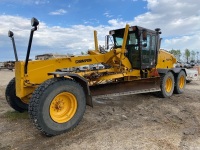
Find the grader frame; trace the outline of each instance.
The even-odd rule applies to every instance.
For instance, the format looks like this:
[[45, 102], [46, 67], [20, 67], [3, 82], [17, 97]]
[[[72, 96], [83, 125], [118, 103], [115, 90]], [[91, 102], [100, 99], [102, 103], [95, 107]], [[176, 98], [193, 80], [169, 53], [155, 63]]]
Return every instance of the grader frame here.
[[[113, 37], [114, 44], [110, 51], [106, 51], [102, 52], [98, 49], [97, 32], [94, 32], [95, 50], [88, 51], [88, 55], [62, 58], [58, 58], [46, 60], [41, 60], [29, 61], [33, 35], [37, 28], [39, 22], [36, 18], [32, 18], [32, 27], [25, 61], [18, 61], [17, 53], [15, 47], [13, 33], [9, 30], [9, 36], [12, 40], [16, 58], [15, 67], [15, 77], [8, 85], [6, 91], [6, 98], [9, 105], [16, 110], [20, 112], [28, 110], [31, 119], [37, 128], [45, 134], [49, 136], [60, 134], [70, 130], [78, 124], [83, 116], [86, 103], [92, 107], [92, 98], [100, 98], [106, 96], [114, 96], [131, 94], [152, 92], [159, 91], [159, 95], [162, 97], [170, 97], [174, 92], [179, 94], [183, 92], [185, 87], [185, 78], [186, 74], [184, 69], [180, 68], [173, 68], [176, 58], [164, 50], [160, 50], [160, 29], [156, 29], [155, 31], [137, 26], [130, 26], [128, 25], [124, 28], [110, 31], [110, 36]], [[61, 70], [64, 68], [77, 67], [83, 65], [98, 64], [99, 62], [110, 66], [108, 69], [83, 71], [79, 72], [65, 72]], [[106, 47], [110, 44], [108, 42]], [[109, 37], [107, 36], [107, 42]]]

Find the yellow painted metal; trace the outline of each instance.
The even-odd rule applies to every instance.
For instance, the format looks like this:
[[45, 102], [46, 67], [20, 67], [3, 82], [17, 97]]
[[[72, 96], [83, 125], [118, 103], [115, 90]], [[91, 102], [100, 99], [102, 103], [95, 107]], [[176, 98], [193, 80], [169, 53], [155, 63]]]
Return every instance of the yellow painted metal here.
[[30, 96], [26, 96], [26, 97], [21, 98], [21, 101], [26, 104], [28, 104], [30, 99]]
[[126, 72], [124, 76], [126, 77], [130, 76], [128, 77], [140, 78], [140, 70], [132, 70], [128, 72]]
[[[126, 42], [128, 34], [129, 29], [129, 25], [126, 25], [124, 35], [124, 39], [122, 44], [122, 48], [113, 49], [108, 52], [103, 54], [99, 52], [98, 47], [97, 34], [95, 30], [94, 34], [95, 46], [95, 50], [88, 51], [88, 55], [75, 56], [71, 57], [59, 58], [44, 60], [29, 61], [27, 74], [24, 74], [24, 62], [19, 62], [21, 61], [15, 63], [16, 91], [16, 95], [21, 99], [28, 102], [27, 97], [31, 96], [36, 87], [48, 79], [53, 77], [48, 75], [48, 73], [56, 71], [58, 69], [78, 67], [84, 65], [96, 64], [100, 63], [104, 63], [112, 66], [112, 69], [104, 69], [97, 72], [102, 74], [97, 79], [88, 79], [88, 83], [91, 82], [97, 82], [105, 80], [112, 80], [122, 78], [127, 81], [135, 80], [140, 79], [140, 70], [131, 69], [133, 68], [129, 60], [125, 55], [126, 47]], [[163, 50], [160, 50], [158, 56], [158, 62], [156, 68], [172, 68], [174, 63], [176, 62], [176, 58], [174, 56]], [[76, 73], [84, 77], [89, 77], [88, 76], [92, 75], [93, 71], [88, 71], [86, 72]], [[147, 77], [151, 77], [149, 74], [149, 72]]]
[[72, 119], [75, 114], [77, 110], [78, 105], [77, 102], [76, 97], [71, 93], [67, 92], [63, 92], [63, 93], [58, 94], [52, 101], [50, 105], [50, 116], [52, 119], [53, 120], [58, 123], [65, 123], [71, 119]]
[[20, 96], [24, 95], [22, 96], [26, 95], [24, 93], [23, 87], [24, 89], [24, 62], [18, 62], [20, 61], [16, 62], [15, 63], [15, 82], [16, 86], [15, 84], [16, 90], [16, 94], [19, 98], [23, 98]]
[[33, 92], [37, 85], [28, 86], [28, 88], [26, 85], [29, 81], [26, 80], [26, 76], [24, 74], [24, 62], [17, 61], [19, 62], [15, 62], [15, 80], [16, 84], [15, 82], [16, 86], [15, 84], [16, 90], [16, 96], [20, 98], [21, 100], [22, 98], [22, 101], [26, 103], [27, 101], [28, 103], [27, 96], [29, 95]]
[[102, 76], [97, 79], [96, 80], [96, 81], [107, 80], [111, 80], [120, 78], [125, 77], [129, 77], [133, 76], [136, 77], [140, 77], [140, 71], [138, 70], [133, 70], [130, 72], [120, 73], [116, 74], [118, 73], [112, 75], [108, 75]]
[[107, 80], [111, 80], [121, 78], [125, 76], [121, 73], [122, 74], [118, 74], [108, 75], [100, 77], [96, 80], [95, 81]]
[[129, 29], [129, 25], [127, 23], [125, 29], [125, 30], [123, 38], [122, 49], [122, 53], [126, 52], [125, 51], [127, 39]]
[[166, 82], [165, 87], [166, 92], [170, 93], [173, 87], [172, 88], [173, 84], [172, 82], [173, 82], [171, 78], [167, 78]]
[[182, 75], [179, 80], [179, 88], [182, 89], [184, 88], [185, 84], [185, 76]]
[[125, 31], [124, 33], [122, 46], [121, 51], [120, 59], [122, 62], [122, 58], [123, 60], [125, 56], [124, 55], [126, 48], [127, 37], [128, 37], [129, 26], [130, 25], [126, 24]]
[[94, 30], [94, 37], [95, 47], [95, 51], [98, 51], [98, 43], [97, 36], [97, 32], [98, 31]]
[[[15, 77], [16, 75], [16, 94], [19, 98], [23, 98], [30, 94], [34, 91], [36, 87], [45, 81], [50, 78], [52, 78], [52, 76], [48, 76], [48, 73], [56, 71], [58, 69], [76, 67], [83, 65], [95, 64], [100, 63], [105, 63], [115, 65], [115, 61], [119, 61], [120, 57], [121, 49], [118, 48], [104, 54], [97, 54], [71, 57], [59, 58], [52, 59], [46, 60], [41, 60], [29, 61], [28, 66], [28, 71], [26, 75], [24, 73], [24, 62], [16, 62]], [[131, 65], [127, 58], [123, 59], [122, 64], [123, 66], [130, 69]], [[119, 69], [115, 68], [115, 72]]]
[[88, 53], [90, 55], [94, 55], [101, 54], [99, 51], [93, 50], [89, 50]]
[[174, 67], [174, 65], [177, 61], [175, 56], [164, 50], [160, 49], [159, 52], [158, 56], [158, 60], [156, 68], [167, 68], [169, 69]]

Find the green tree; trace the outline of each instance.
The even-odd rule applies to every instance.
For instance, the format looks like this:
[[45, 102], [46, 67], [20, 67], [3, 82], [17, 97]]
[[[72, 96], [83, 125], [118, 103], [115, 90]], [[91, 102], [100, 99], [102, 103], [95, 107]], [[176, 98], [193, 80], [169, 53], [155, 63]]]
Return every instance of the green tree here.
[[185, 55], [187, 62], [188, 63], [190, 55], [190, 50], [189, 49], [185, 49]]
[[175, 56], [178, 61], [180, 61], [181, 51], [180, 50], [176, 50], [172, 49], [173, 50], [168, 51]]
[[85, 55], [86, 53], [82, 51], [81, 50], [81, 55]]
[[193, 61], [195, 61], [195, 57], [196, 53], [193, 49], [191, 52], [191, 61], [195, 62]]

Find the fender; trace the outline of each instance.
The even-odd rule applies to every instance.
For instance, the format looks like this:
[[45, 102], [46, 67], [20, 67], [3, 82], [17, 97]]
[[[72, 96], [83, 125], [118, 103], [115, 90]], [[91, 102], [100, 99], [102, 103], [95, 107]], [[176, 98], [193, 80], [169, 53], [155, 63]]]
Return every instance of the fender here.
[[50, 72], [52, 73], [48, 73], [48, 75], [53, 75], [55, 77], [62, 77], [67, 76], [72, 78], [82, 86], [84, 90], [86, 97], [86, 104], [92, 107], [93, 107], [92, 99], [92, 95], [91, 97], [89, 86], [87, 80], [81, 76], [80, 76], [77, 74], [65, 72]]
[[172, 71], [173, 74], [177, 74], [182, 70], [185, 72], [186, 76], [187, 76], [185, 68], [173, 68], [169, 69], [157, 69], [158, 73], [161, 74], [165, 74], [170, 71]]

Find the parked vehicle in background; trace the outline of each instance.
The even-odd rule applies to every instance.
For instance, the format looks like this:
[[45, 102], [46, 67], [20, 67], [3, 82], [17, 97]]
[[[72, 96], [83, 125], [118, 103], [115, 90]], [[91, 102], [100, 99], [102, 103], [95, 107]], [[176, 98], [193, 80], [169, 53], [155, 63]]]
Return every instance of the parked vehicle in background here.
[[58, 71], [63, 72], [73, 72], [74, 70], [74, 68], [72, 66], [71, 68], [67, 68], [59, 69], [55, 70], [57, 71], [60, 72]]
[[186, 63], [182, 66], [185, 68], [192, 68], [192, 65], [188, 63]]
[[186, 71], [187, 76], [186, 77], [186, 82], [189, 83], [192, 81], [197, 80], [198, 80], [198, 71], [195, 69], [185, 69]]
[[13, 70], [15, 67], [15, 61], [7, 61], [5, 62], [0, 62], [0, 69], [4, 69]]
[[190, 64], [191, 66], [195, 66], [195, 61], [191, 61]]
[[49, 53], [45, 53], [47, 54], [43, 54], [37, 55], [35, 56], [35, 60], [46, 60], [56, 58], [64, 58], [69, 56], [66, 54], [57, 54]]
[[181, 67], [179, 68], [185, 68], [186, 74], [187, 75], [186, 78], [186, 83], [190, 83], [192, 81], [198, 80], [198, 77], [199, 73], [197, 69], [196, 67], [195, 69], [195, 65], [187, 63], [183, 63], [180, 62], [176, 63], [175, 67], [177, 68]]
[[84, 66], [75, 67], [74, 70], [78, 72], [81, 71], [85, 71], [90, 70], [90, 66], [88, 65], [82, 65]]
[[90, 64], [90, 69], [93, 70], [97, 70], [104, 69], [106, 67], [104, 65], [100, 64], [92, 64], [91, 66]]
[[4, 67], [4, 63], [2, 62], [0, 62], [0, 69]]

